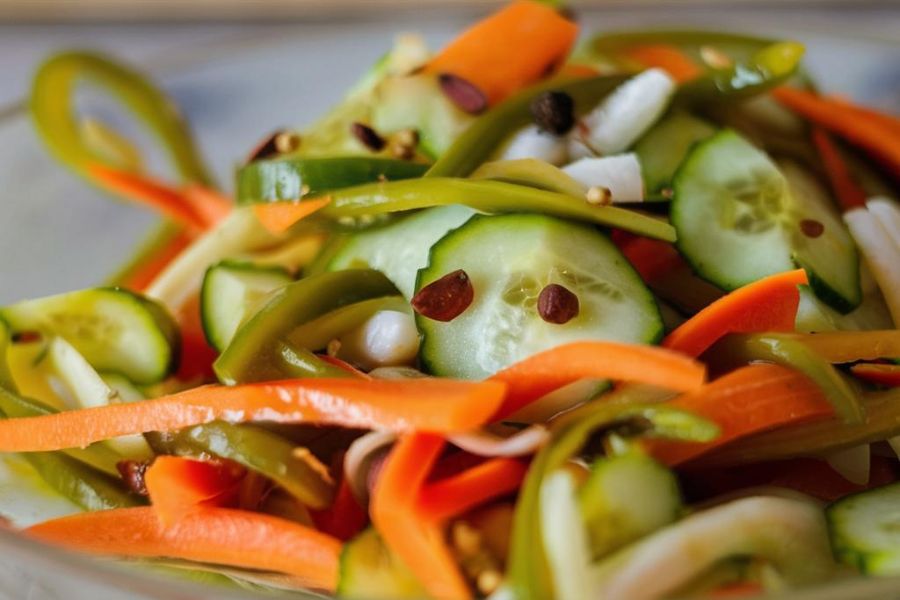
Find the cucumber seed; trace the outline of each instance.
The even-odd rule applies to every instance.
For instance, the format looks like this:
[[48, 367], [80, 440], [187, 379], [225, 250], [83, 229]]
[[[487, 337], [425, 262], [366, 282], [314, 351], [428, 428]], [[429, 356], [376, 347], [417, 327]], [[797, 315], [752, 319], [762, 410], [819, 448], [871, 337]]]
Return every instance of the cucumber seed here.
[[564, 324], [577, 316], [579, 312], [579, 301], [576, 295], [564, 286], [556, 284], [550, 284], [542, 289], [538, 299], [538, 313], [545, 322], [556, 324]]
[[446, 275], [422, 288], [411, 300], [412, 307], [419, 314], [430, 319], [443, 322], [449, 322], [464, 312], [471, 304], [474, 298], [474, 289], [466, 272], [460, 269]]

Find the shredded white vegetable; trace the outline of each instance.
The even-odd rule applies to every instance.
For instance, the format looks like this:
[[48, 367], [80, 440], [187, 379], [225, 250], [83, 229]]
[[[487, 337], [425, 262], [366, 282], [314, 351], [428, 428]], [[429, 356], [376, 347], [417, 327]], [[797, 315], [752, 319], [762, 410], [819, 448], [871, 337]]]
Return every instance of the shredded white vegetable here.
[[644, 189], [640, 162], [635, 154], [628, 153], [620, 155], [597, 158], [583, 158], [565, 166], [561, 169], [574, 179], [588, 187], [598, 187], [605, 188], [610, 191], [612, 203], [625, 203], [642, 202], [644, 198]]
[[900, 250], [887, 229], [883, 227], [876, 215], [864, 208], [856, 208], [844, 213], [844, 219], [856, 243], [869, 266], [883, 294], [895, 324], [900, 323]]

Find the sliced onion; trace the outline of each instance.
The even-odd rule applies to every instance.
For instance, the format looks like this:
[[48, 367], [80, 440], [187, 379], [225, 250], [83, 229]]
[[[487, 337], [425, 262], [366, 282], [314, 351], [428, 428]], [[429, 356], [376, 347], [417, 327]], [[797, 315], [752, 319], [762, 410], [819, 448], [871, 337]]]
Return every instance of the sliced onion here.
[[412, 367], [406, 366], [391, 366], [389, 367], [379, 367], [374, 369], [369, 372], [370, 376], [377, 379], [397, 380], [408, 379], [413, 379], [428, 378], [429, 376]]
[[496, 457], [500, 456], [507, 457], [524, 456], [533, 454], [546, 443], [549, 437], [547, 429], [540, 425], [533, 425], [508, 437], [502, 437], [484, 431], [454, 435], [449, 438], [450, 442], [461, 449], [474, 455]]
[[407, 365], [415, 359], [419, 348], [419, 337], [414, 318], [409, 313], [392, 310], [380, 310], [358, 327], [341, 338], [340, 357], [365, 369], [387, 366]]
[[575, 482], [570, 472], [559, 470], [549, 475], [543, 483], [540, 490], [540, 524], [544, 546], [554, 585], [555, 597], [559, 600], [582, 600], [590, 597], [591, 588], [589, 577], [590, 553], [586, 530], [575, 496]]
[[380, 431], [373, 431], [355, 440], [349, 447], [344, 457], [344, 475], [355, 498], [364, 506], [368, 504], [369, 490], [369, 475], [375, 461], [383, 458], [384, 452], [393, 442], [396, 438], [392, 433]]
[[895, 324], [900, 324], [900, 252], [885, 227], [881, 225], [875, 214], [863, 208], [856, 208], [844, 213], [844, 219], [856, 243], [866, 260], [882, 292]]
[[871, 455], [869, 444], [862, 444], [854, 447], [831, 453], [825, 457], [827, 463], [838, 473], [847, 480], [857, 485], [867, 485], [870, 477]]
[[884, 197], [877, 197], [867, 200], [866, 205], [868, 209], [876, 218], [893, 242], [898, 252], [900, 252], [900, 205], [896, 202]]
[[531, 125], [515, 133], [500, 155], [499, 160], [511, 160], [531, 158], [541, 160], [554, 165], [559, 165], [565, 163], [568, 157], [567, 144], [567, 139], [540, 130], [536, 125]]
[[588, 187], [600, 187], [609, 189], [612, 203], [621, 203], [642, 202], [644, 198], [644, 189], [640, 163], [636, 155], [632, 153], [598, 158], [583, 158], [562, 168], [563, 171], [577, 181]]

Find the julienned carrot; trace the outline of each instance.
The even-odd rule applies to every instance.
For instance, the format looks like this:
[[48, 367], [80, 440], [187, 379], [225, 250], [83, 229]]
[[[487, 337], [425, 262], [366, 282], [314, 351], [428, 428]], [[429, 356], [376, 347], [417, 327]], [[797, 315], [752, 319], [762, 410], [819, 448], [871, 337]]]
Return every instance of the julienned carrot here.
[[205, 461], [173, 456], [158, 456], [146, 471], [144, 479], [153, 507], [161, 521], [167, 525], [173, 524], [199, 506], [225, 506], [236, 499], [245, 470], [236, 464], [219, 461]]
[[206, 223], [210, 226], [214, 225], [229, 215], [234, 207], [231, 200], [213, 189], [197, 184], [189, 184], [183, 188], [182, 193], [186, 205]]
[[466, 382], [438, 379], [392, 380], [307, 379], [232, 386], [203, 386], [168, 396], [136, 403], [118, 404], [28, 418], [0, 420], [0, 452], [25, 452], [84, 447], [92, 443], [124, 435], [158, 431], [172, 431], [217, 420], [233, 422], [264, 421], [334, 425], [350, 428], [391, 430], [395, 432], [428, 431], [446, 433], [469, 431], [485, 423], [501, 406], [506, 386], [498, 382]]
[[866, 195], [861, 186], [854, 180], [846, 163], [840, 153], [839, 149], [826, 131], [819, 127], [814, 127], [812, 133], [813, 142], [821, 159], [833, 191], [843, 211], [847, 211], [859, 207], [865, 207]]
[[176, 310], [176, 317], [181, 336], [181, 349], [176, 376], [181, 381], [191, 381], [200, 378], [204, 380], [214, 379], [214, 373], [212, 365], [218, 355], [217, 351], [210, 345], [203, 330], [200, 299], [199, 293], [194, 293]]
[[856, 377], [870, 382], [892, 387], [896, 387], [900, 386], [900, 365], [896, 364], [866, 363], [859, 363], [851, 367], [851, 371]]
[[676, 329], [663, 342], [664, 347], [692, 356], [699, 356], [723, 336], [729, 333], [747, 333], [781, 331], [793, 331], [799, 302], [798, 285], [807, 283], [807, 276], [804, 270], [796, 270], [770, 276], [735, 290], [706, 307]]
[[466, 30], [432, 59], [425, 69], [427, 73], [455, 75], [474, 85], [483, 93], [490, 104], [495, 104], [522, 88], [537, 80], [562, 63], [577, 37], [578, 27], [551, 7], [531, 0], [517, 0]]
[[872, 120], [878, 123], [893, 134], [900, 136], [900, 117], [880, 112], [867, 107], [856, 104], [844, 98], [835, 95], [831, 95], [824, 98], [835, 105], [853, 113]]
[[418, 504], [418, 512], [430, 520], [438, 521], [457, 516], [486, 501], [513, 492], [519, 488], [528, 468], [520, 461], [508, 458], [495, 458], [457, 474], [427, 485], [422, 489]]
[[669, 465], [677, 465], [736, 439], [778, 427], [833, 415], [833, 408], [819, 387], [799, 372], [773, 364], [755, 364], [738, 369], [699, 390], [685, 394], [671, 401], [668, 405], [697, 414], [717, 424], [721, 433], [715, 441], [704, 444], [694, 444], [658, 441], [648, 444], [654, 456]]
[[663, 69], [679, 83], [689, 82], [703, 74], [703, 69], [694, 61], [676, 46], [665, 44], [651, 44], [629, 48], [623, 55], [647, 67], [655, 67]]
[[701, 387], [705, 380], [705, 367], [695, 360], [658, 347], [610, 342], [574, 342], [533, 355], [495, 374], [489, 380], [505, 382], [508, 387], [506, 397], [494, 420], [501, 419], [554, 390], [582, 379], [604, 379], [647, 384], [678, 391], [689, 391]]
[[26, 535], [41, 541], [97, 555], [128, 557], [163, 557], [294, 575], [311, 587], [332, 592], [336, 586], [341, 543], [332, 537], [290, 521], [259, 513], [223, 508], [197, 508], [169, 527], [162, 524], [151, 506], [82, 513], [45, 522], [25, 530]]
[[123, 274], [120, 285], [139, 292], [144, 291], [156, 278], [193, 240], [195, 236], [183, 229], [157, 248], [154, 248], [142, 257], [140, 261], [127, 269]]
[[869, 152], [886, 163], [887, 167], [900, 172], [900, 135], [884, 126], [882, 122], [859, 112], [849, 111], [839, 103], [818, 96], [811, 92], [789, 87], [781, 87], [772, 92], [777, 100], [792, 110], [800, 114], [815, 124], [841, 136], [849, 142]]
[[253, 205], [253, 210], [260, 223], [272, 233], [277, 234], [285, 232], [297, 222], [324, 207], [330, 202], [330, 198], [326, 198], [306, 200], [295, 202], [276, 202], [257, 204]]
[[385, 461], [372, 494], [370, 512], [375, 527], [387, 545], [422, 583], [431, 596], [442, 599], [469, 599], [471, 594], [445, 541], [441, 527], [437, 522], [420, 517], [417, 508], [421, 489], [444, 446], [444, 439], [432, 434], [416, 433], [400, 438]]

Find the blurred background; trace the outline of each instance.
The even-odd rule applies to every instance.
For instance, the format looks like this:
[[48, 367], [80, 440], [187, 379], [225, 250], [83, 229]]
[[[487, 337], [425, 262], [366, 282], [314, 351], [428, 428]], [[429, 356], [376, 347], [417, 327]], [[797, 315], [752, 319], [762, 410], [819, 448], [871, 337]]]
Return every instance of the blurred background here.
[[[150, 213], [110, 201], [50, 160], [34, 133], [24, 106], [35, 67], [53, 51], [69, 48], [101, 49], [145, 70], [172, 95], [190, 120], [204, 155], [224, 188], [230, 189], [235, 165], [260, 138], [278, 127], [305, 125], [324, 112], [391, 44], [396, 32], [420, 31], [436, 49], [467, 24], [503, 3], [489, 0], [0, 0], [0, 255], [0, 303], [98, 282], [122, 261], [153, 221]], [[808, 45], [807, 65], [822, 87], [900, 114], [900, 0], [578, 0], [570, 2], [585, 32], [646, 28], [701, 27], [796, 39]], [[84, 102], [102, 111], [116, 110], [89, 96]]]

